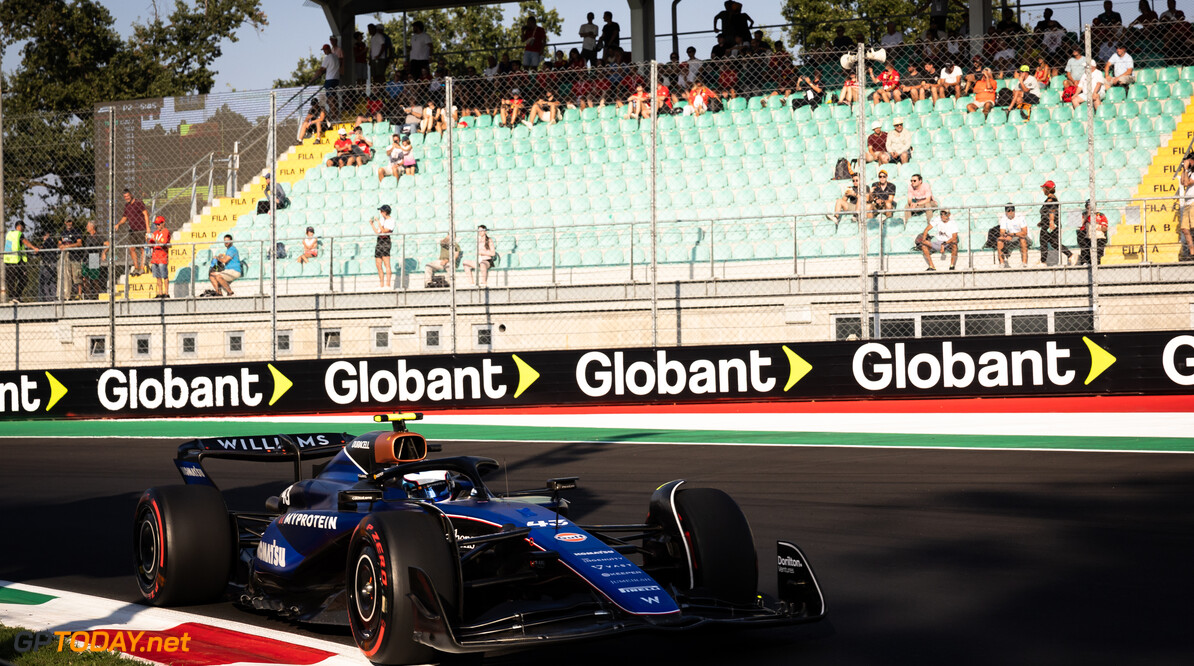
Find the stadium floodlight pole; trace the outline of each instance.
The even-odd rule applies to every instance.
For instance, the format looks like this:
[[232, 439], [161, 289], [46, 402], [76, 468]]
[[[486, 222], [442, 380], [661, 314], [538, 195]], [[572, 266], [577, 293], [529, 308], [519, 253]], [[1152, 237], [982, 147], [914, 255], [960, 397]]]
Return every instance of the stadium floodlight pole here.
[[657, 273], [657, 220], [656, 197], [657, 148], [658, 138], [657, 131], [658, 125], [657, 121], [662, 101], [658, 97], [658, 70], [657, 61], [650, 61], [650, 88], [653, 101], [651, 108], [651, 136], [649, 184], [650, 188], [651, 260], [651, 311], [652, 347], [658, 347], [658, 306]]
[[868, 231], [865, 213], [866, 202], [862, 192], [865, 190], [866, 164], [865, 97], [865, 57], [866, 45], [860, 42], [857, 46], [856, 62], [858, 119], [857, 126], [859, 145], [859, 155], [857, 173], [859, 177], [859, 187], [856, 191], [857, 197], [857, 210], [860, 239], [860, 338], [864, 340], [871, 338], [868, 321], [868, 282], [869, 262]]
[[[1088, 220], [1086, 228], [1090, 257], [1090, 295], [1092, 315], [1092, 329], [1097, 332], [1099, 328], [1098, 270], [1099, 258], [1097, 248], [1097, 226], [1095, 222], [1095, 215], [1097, 210], [1094, 136], [1094, 94], [1087, 94], [1086, 104], [1087, 114], [1086, 121], [1089, 185]], [[1087, 68], [1086, 75], [1086, 90], [1091, 92], [1093, 75], [1092, 65], [1092, 27], [1086, 24], [1084, 32], [1085, 60]]]
[[270, 333], [271, 337], [271, 360], [277, 362], [277, 247], [276, 202], [275, 190], [277, 179], [276, 108], [276, 91], [270, 91], [270, 114], [268, 122], [268, 134], [267, 141], [270, 178], [267, 185], [266, 197], [269, 202], [270, 225], [271, 291], [270, 297], [271, 319]]
[[[451, 120], [451, 112], [454, 102], [454, 77], [445, 77], [445, 108], [448, 113], [448, 121], [446, 125], [447, 156], [448, 160], [447, 169], [448, 180], [449, 240], [448, 252], [449, 264], [446, 270], [450, 277], [449, 281], [451, 344], [451, 353], [455, 354], [457, 350], [457, 315], [456, 268], [456, 221], [454, 193], [453, 122]], [[476, 265], [479, 278], [480, 272], [480, 265], [479, 260]]]

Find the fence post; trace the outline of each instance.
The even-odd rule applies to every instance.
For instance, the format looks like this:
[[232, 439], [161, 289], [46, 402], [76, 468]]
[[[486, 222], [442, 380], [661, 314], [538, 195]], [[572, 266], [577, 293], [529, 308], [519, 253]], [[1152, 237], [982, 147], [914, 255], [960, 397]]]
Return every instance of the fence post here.
[[866, 340], [871, 336], [868, 327], [868, 288], [869, 256], [868, 227], [866, 217], [866, 202], [862, 192], [865, 188], [866, 168], [865, 96], [865, 44], [859, 43], [856, 49], [856, 64], [858, 120], [857, 125], [859, 158], [858, 163], [859, 187], [857, 201], [858, 226], [860, 233], [860, 338]]
[[799, 243], [797, 237], [797, 228], [799, 220], [798, 216], [793, 216], [792, 220], [793, 242], [793, 276], [797, 276], [799, 273], [798, 269], [799, 247]]
[[109, 175], [109, 189], [108, 193], [109, 201], [108, 237], [109, 243], [108, 266], [109, 348], [109, 367], [115, 367], [115, 288], [116, 284], [115, 277], [116, 255], [118, 246], [115, 236], [114, 225], [116, 220], [115, 215], [115, 189], [114, 134], [115, 130], [114, 107], [109, 107], [109, 149], [108, 153]]
[[277, 251], [276, 200], [275, 191], [277, 179], [276, 108], [276, 91], [270, 91], [270, 114], [268, 124], [268, 131], [267, 144], [270, 179], [267, 185], [266, 198], [269, 203], [270, 231], [271, 282], [270, 305], [271, 323], [270, 327], [271, 343], [271, 360], [277, 361]]
[[334, 247], [335, 241], [335, 237], [333, 236], [329, 238], [328, 262], [329, 260], [329, 292], [333, 294], [335, 290], [334, 283], [335, 275], [334, 271], [335, 263]]
[[657, 184], [656, 179], [658, 164], [657, 154], [658, 134], [658, 117], [662, 100], [657, 97], [658, 87], [658, 63], [653, 59], [650, 64], [650, 93], [652, 101], [651, 106], [651, 137], [649, 185], [650, 189], [651, 257], [651, 311], [652, 347], [658, 347], [658, 263], [656, 190]]
[[192, 164], [192, 171], [191, 193], [190, 206], [190, 218], [194, 218], [197, 213], [197, 164]]
[[195, 243], [191, 243], [191, 260], [190, 281], [189, 298], [195, 298], [195, 282], [196, 284], [195, 276], [197, 269], [196, 259], [197, 257], [196, 253], [197, 249]]
[[[1097, 212], [1094, 135], [1094, 95], [1088, 95], [1086, 102], [1087, 112], [1086, 116], [1089, 192], [1087, 233], [1091, 259], [1090, 268], [1090, 295], [1092, 314], [1092, 326], [1094, 333], [1099, 330], [1098, 266], [1100, 260], [1097, 249], [1097, 226], [1094, 219]], [[1093, 73], [1089, 65], [1092, 61], [1092, 29], [1090, 25], [1086, 25], [1084, 30], [1085, 60], [1087, 64], [1086, 81], [1086, 90], [1091, 90]]]
[[1146, 218], [1146, 202], [1139, 202], [1139, 209], [1138, 218], [1143, 229], [1143, 245], [1142, 250], [1143, 258], [1142, 263], [1149, 264], [1148, 224]]
[[[454, 192], [454, 153], [453, 149], [454, 129], [450, 110], [454, 107], [454, 77], [445, 77], [445, 103], [444, 108], [448, 115], [446, 125], [447, 150], [448, 160], [447, 166], [449, 201], [449, 248], [450, 266], [449, 271], [453, 277], [449, 282], [450, 310], [451, 350], [454, 355], [457, 351], [458, 324], [457, 319], [457, 299], [455, 261], [455, 250], [457, 243], [456, 222]], [[475, 266], [479, 273], [479, 263]]]

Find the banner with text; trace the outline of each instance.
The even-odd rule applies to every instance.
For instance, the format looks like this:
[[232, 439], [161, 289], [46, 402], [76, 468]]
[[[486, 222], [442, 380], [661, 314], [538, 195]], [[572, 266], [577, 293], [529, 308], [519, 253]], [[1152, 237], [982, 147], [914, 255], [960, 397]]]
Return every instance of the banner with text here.
[[1194, 332], [970, 338], [584, 350], [338, 359], [125, 368], [70, 369], [0, 373], [0, 418], [84, 418], [134, 416], [222, 416], [569, 405], [605, 405], [729, 401], [1156, 394], [1188, 393], [1194, 385]]

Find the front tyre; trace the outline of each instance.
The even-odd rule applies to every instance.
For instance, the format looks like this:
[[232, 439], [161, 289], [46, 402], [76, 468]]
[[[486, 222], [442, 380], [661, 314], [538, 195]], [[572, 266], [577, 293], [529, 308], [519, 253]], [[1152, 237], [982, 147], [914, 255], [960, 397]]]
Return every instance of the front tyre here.
[[349, 543], [346, 572], [346, 584], [349, 621], [354, 640], [370, 661], [377, 664], [414, 664], [438, 661], [442, 656], [433, 649], [414, 640], [415, 610], [409, 597], [411, 593], [411, 568], [420, 569], [427, 575], [439, 597], [439, 602], [449, 614], [455, 606], [459, 589], [458, 558], [455, 549], [438, 518], [422, 511], [402, 510], [368, 515], [357, 527]]
[[207, 603], [219, 600], [226, 588], [234, 559], [234, 535], [228, 512], [218, 489], [202, 485], [176, 485], [151, 488], [144, 492], [137, 504], [133, 535], [138, 587], [146, 601], [156, 606], [169, 606]]
[[694, 595], [705, 596], [736, 604], [752, 603], [758, 593], [758, 561], [751, 530], [745, 517], [735, 501], [723, 491], [710, 488], [680, 488], [675, 495], [675, 510], [679, 521], [680, 537], [687, 543], [692, 581], [691, 591]]

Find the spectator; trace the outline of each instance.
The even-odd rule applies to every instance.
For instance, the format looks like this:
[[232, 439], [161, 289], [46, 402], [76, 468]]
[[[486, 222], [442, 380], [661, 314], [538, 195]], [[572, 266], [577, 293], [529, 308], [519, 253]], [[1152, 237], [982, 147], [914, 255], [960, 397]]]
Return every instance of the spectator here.
[[400, 134], [396, 132], [392, 136], [392, 143], [384, 149], [389, 161], [388, 165], [379, 167], [377, 171], [378, 175], [379, 183], [381, 183], [387, 175], [391, 175], [399, 181], [405, 170], [403, 163], [405, 152], [402, 146]]
[[835, 27], [835, 37], [832, 42], [832, 46], [836, 49], [841, 50], [847, 50], [853, 48], [855, 45], [855, 41], [851, 38], [845, 35], [845, 26], [840, 24]]
[[372, 142], [364, 136], [363, 132], [359, 126], [353, 131], [353, 142], [352, 151], [354, 158], [354, 162], [356, 166], [362, 166], [371, 160], [372, 152]]
[[298, 137], [300, 141], [312, 135], [316, 139], [316, 143], [322, 142], [323, 138], [323, 133], [331, 129], [331, 124], [327, 119], [326, 113], [317, 101], [312, 101], [311, 106], [300, 126]]
[[872, 81], [880, 86], [872, 96], [872, 103], [877, 105], [880, 101], [889, 102], [897, 102], [901, 100], [900, 76], [892, 60], [887, 60], [884, 71], [876, 78], [872, 69], [868, 66], [868, 73]]
[[101, 285], [106, 284], [106, 266], [109, 241], [98, 230], [94, 221], [88, 221], [83, 239], [86, 250], [85, 262], [80, 271], [84, 286], [84, 298], [93, 299], [97, 297], [101, 289]]
[[1117, 44], [1115, 40], [1111, 39], [1103, 39], [1100, 43], [1096, 56], [1098, 60], [1105, 63], [1114, 55], [1116, 54]]
[[697, 51], [695, 47], [690, 46], [685, 50], [688, 57], [686, 61], [687, 66], [686, 79], [687, 83], [690, 87], [698, 81], [698, 76], [704, 61], [697, 57]]
[[612, 12], [606, 11], [603, 15], [604, 24], [602, 28], [598, 46], [602, 51], [602, 58], [607, 59], [620, 52], [620, 27], [618, 23], [614, 22]]
[[[1071, 261], [1074, 254], [1060, 243], [1060, 206], [1056, 193], [1056, 185], [1051, 179], [1042, 184], [1041, 188], [1046, 197], [1046, 201], [1041, 207], [1038, 225], [1040, 232], [1041, 263], [1049, 265], [1049, 249], [1053, 248], [1054, 252], [1061, 252], [1066, 258], [1067, 263]], [[1060, 263], [1059, 257], [1052, 263]]]
[[511, 89], [509, 98], [501, 100], [499, 115], [500, 126], [505, 127], [513, 128], [524, 112], [525, 101], [521, 96], [520, 88]]
[[430, 70], [431, 58], [433, 47], [432, 39], [425, 31], [425, 27], [422, 21], [416, 21], [411, 24], [411, 33], [408, 48], [408, 72], [417, 77], [425, 70]]
[[406, 175], [415, 175], [417, 171], [417, 161], [413, 151], [413, 147], [408, 133], [402, 135], [401, 147], [404, 154], [403, 161], [403, 166]]
[[1180, 163], [1180, 180], [1179, 199], [1180, 211], [1178, 225], [1186, 253], [1186, 258], [1194, 258], [1194, 216], [1194, 159], [1189, 154]]
[[1043, 57], [1038, 57], [1037, 62], [1037, 66], [1033, 74], [1040, 84], [1042, 88], [1048, 88], [1050, 84], [1052, 76], [1054, 76], [1054, 70], [1048, 65]]
[[165, 223], [165, 218], [159, 215], [155, 217], [153, 232], [146, 235], [146, 241], [150, 244], [152, 251], [150, 260], [151, 272], [156, 281], [156, 291], [155, 298], [168, 298], [168, 289], [167, 285], [169, 274], [168, 270], [169, 256], [169, 245], [171, 234]]
[[751, 34], [754, 24], [753, 19], [742, 11], [743, 5], [738, 2], [733, 2], [730, 8], [731, 12], [729, 19], [730, 24], [728, 31], [732, 37], [736, 38], [740, 37], [744, 43], [749, 43], [751, 39]]
[[378, 210], [381, 215], [380, 219], [376, 218], [370, 218], [370, 225], [377, 238], [375, 246], [375, 262], [379, 277], [380, 286], [383, 290], [392, 286], [392, 268], [391, 264], [392, 244], [392, 234], [395, 229], [395, 222], [391, 216], [391, 209], [389, 205], [382, 205]]
[[652, 100], [651, 101], [649, 110], [664, 115], [671, 115], [673, 110], [673, 101], [669, 90], [663, 82], [659, 81]]
[[323, 97], [324, 105], [334, 117], [338, 110], [337, 99], [334, 94], [339, 83], [340, 71], [340, 58], [333, 51], [333, 47], [329, 44], [324, 44], [322, 48], [324, 55], [315, 79], [323, 78], [323, 88], [319, 94]]
[[880, 41], [881, 46], [887, 49], [903, 44], [903, 34], [898, 31], [894, 22], [888, 21], [886, 24], [886, 32], [882, 37]]
[[1014, 92], [1009, 108], [1008, 115], [1014, 110], [1019, 109], [1022, 119], [1029, 120], [1031, 112], [1031, 107], [1039, 103], [1040, 87], [1039, 82], [1032, 76], [1027, 65], [1022, 65], [1017, 75], [1020, 84]]
[[338, 132], [338, 139], [334, 142], [334, 147], [336, 154], [329, 158], [326, 163], [326, 167], [339, 167], [354, 165], [355, 159], [353, 152], [353, 143], [349, 138], [346, 130], [342, 127]]
[[[857, 214], [860, 193], [859, 176], [856, 174], [852, 176], [852, 184], [844, 189], [842, 197], [835, 201], [834, 205], [833, 214], [829, 216], [831, 221], [836, 225], [840, 224], [842, 215], [849, 214]], [[869, 198], [869, 191], [862, 191], [862, 196]], [[864, 215], [867, 210], [864, 198]]]
[[1005, 41], [997, 38], [989, 39], [992, 53], [991, 58], [992, 67], [998, 72], [998, 78], [1003, 78], [1008, 70], [1015, 68], [1016, 52], [1014, 42], [1009, 39]]
[[1167, 10], [1160, 15], [1160, 22], [1184, 22], [1186, 19], [1183, 11], [1176, 8], [1176, 0], [1167, 0]]
[[[438, 286], [434, 280], [435, 273], [441, 271], [454, 273], [454, 266], [458, 265], [461, 255], [460, 244], [452, 244], [450, 236], [446, 236], [439, 241], [439, 258], [425, 265], [425, 287], [430, 288]], [[453, 267], [453, 271], [449, 271], [449, 267]]]
[[[487, 57], [487, 62], [486, 66], [482, 71], [483, 76], [487, 79], [491, 81], [499, 74], [500, 66], [497, 59], [492, 54]], [[509, 57], [507, 53], [505, 57]]]
[[1080, 251], [1078, 264], [1091, 264], [1091, 239], [1095, 241], [1098, 262], [1101, 263], [1107, 241], [1106, 235], [1108, 230], [1108, 220], [1105, 215], [1100, 212], [1093, 212], [1093, 225], [1091, 220], [1093, 207], [1087, 199], [1081, 225], [1077, 232], [1076, 237]]
[[822, 83], [820, 69], [815, 69], [812, 79], [806, 76], [802, 76], [797, 79], [796, 86], [797, 91], [803, 92], [802, 96], [792, 98], [791, 105], [793, 109], [803, 106], [808, 106], [815, 111], [818, 106], [823, 102], [825, 95], [825, 89]]
[[393, 47], [388, 35], [384, 32], [382, 24], [369, 24], [367, 29], [370, 36], [369, 41], [370, 66], [371, 70], [371, 79], [376, 85], [386, 80], [386, 71], [392, 56]]
[[984, 68], [982, 57], [976, 54], [972, 59], [972, 66], [971, 71], [964, 76], [963, 81], [963, 91], [969, 94], [973, 92], [975, 84], [982, 79], [982, 72]]
[[365, 113], [356, 117], [355, 125], [358, 126], [368, 122], [379, 123], [384, 120], [383, 111], [384, 105], [378, 94], [371, 94], [365, 97]]
[[297, 258], [298, 264], [306, 264], [311, 260], [317, 258], [319, 241], [315, 234], [314, 228], [310, 226], [306, 228], [306, 234], [302, 241], [303, 252]]
[[718, 84], [721, 98], [732, 98], [737, 97], [737, 88], [739, 79], [737, 70], [732, 63], [720, 63], [718, 66]]
[[877, 162], [880, 164], [884, 164], [890, 161], [890, 156], [886, 149], [887, 133], [882, 131], [882, 123], [876, 120], [872, 125], [872, 134], [867, 137], [866, 159], [866, 163]]
[[1109, 86], [1128, 86], [1135, 82], [1134, 71], [1134, 63], [1132, 57], [1127, 54], [1125, 46], [1121, 44], [1116, 47], [1116, 53], [1109, 58], [1104, 67], [1104, 75]]
[[1042, 45], [1045, 50], [1052, 65], [1056, 65], [1065, 36], [1064, 27], [1058, 22], [1052, 19], [1053, 13], [1052, 8], [1046, 8], [1043, 13], [1043, 19], [1037, 23], [1034, 32], [1040, 35]]
[[[1106, 93], [1106, 81], [1103, 73], [1097, 67], [1097, 63], [1092, 62], [1088, 68], [1089, 77], [1083, 76], [1077, 83], [1075, 92], [1070, 101], [1073, 107], [1077, 109], [1079, 105], [1091, 99], [1095, 111], [1100, 107], [1101, 100]], [[1087, 92], [1088, 80], [1091, 93], [1088, 97]]]
[[716, 44], [711, 48], [710, 59], [715, 60], [721, 59], [727, 56], [729, 47], [727, 38], [723, 33], [716, 36]]
[[532, 127], [536, 121], [540, 121], [550, 124], [555, 124], [561, 115], [560, 104], [551, 90], [548, 90], [542, 98], [536, 101], [530, 110], [524, 123], [528, 127]]
[[928, 86], [924, 77], [915, 63], [909, 63], [907, 73], [901, 78], [901, 90], [903, 94], [913, 101], [919, 101], [925, 98], [928, 92]]
[[231, 234], [224, 234], [223, 239], [225, 248], [222, 253], [212, 258], [209, 274], [209, 280], [212, 285], [215, 296], [234, 295], [230, 284], [242, 276], [242, 263], [237, 249], [233, 244], [233, 238]]
[[634, 92], [626, 99], [627, 103], [628, 111], [625, 119], [650, 118], [649, 105], [650, 105], [649, 96], [645, 91], [643, 84], [637, 84]]
[[523, 46], [522, 63], [523, 68], [532, 70], [538, 68], [543, 60], [543, 53], [547, 43], [547, 36], [545, 30], [538, 25], [534, 16], [528, 16], [521, 31], [521, 38]]
[[581, 57], [591, 66], [596, 67], [598, 63], [597, 54], [598, 39], [600, 32], [598, 27], [594, 22], [594, 14], [590, 12], [586, 14], [587, 22], [580, 27], [578, 34], [582, 40], [582, 45], [580, 53]]
[[713, 28], [714, 32], [720, 35], [732, 32], [732, 19], [734, 0], [725, 0], [724, 4], [724, 9], [716, 14], [713, 20]]
[[[257, 214], [268, 214], [270, 206], [268, 200], [271, 190], [271, 176], [268, 172], [263, 175], [263, 196], [267, 199], [258, 201], [256, 210]], [[281, 184], [274, 184], [272, 188], [275, 208], [279, 210], [286, 208], [291, 204]]]
[[940, 74], [938, 85], [940, 89], [939, 97], [945, 97], [952, 93], [959, 99], [963, 96], [962, 86], [963, 76], [963, 70], [951, 61], [947, 61]]
[[1003, 268], [1011, 267], [1006, 256], [1018, 245], [1020, 249], [1021, 259], [1021, 268], [1027, 266], [1028, 247], [1027, 226], [1023, 216], [1016, 213], [1014, 205], [1009, 202], [1005, 207], [1005, 215], [999, 219], [999, 229], [996, 248], [998, 260]]
[[855, 101], [859, 101], [860, 91], [859, 81], [854, 71], [846, 71], [845, 78], [838, 103], [852, 106]]
[[1129, 24], [1127, 28], [1140, 27], [1145, 34], [1155, 24], [1159, 21], [1158, 16], [1149, 4], [1148, 0], [1141, 0], [1138, 4], [1138, 8], [1140, 15]]
[[911, 178], [907, 201], [904, 214], [906, 226], [909, 222], [912, 216], [922, 214], [926, 215], [926, 222], [931, 222], [937, 205], [930, 186], [925, 182], [920, 174], [914, 174]]
[[355, 82], [361, 86], [366, 82], [368, 75], [369, 47], [365, 42], [363, 34], [359, 31], [354, 31], [353, 49]]
[[885, 169], [878, 172], [878, 181], [872, 184], [870, 190], [869, 201], [873, 210], [878, 214], [882, 214], [884, 219], [891, 219], [891, 212], [894, 208], [894, 202], [896, 191], [896, 185], [888, 180], [888, 174]]
[[[688, 103], [684, 110], [684, 115], [690, 115], [699, 116], [708, 111], [711, 101], [718, 98], [717, 93], [710, 89], [701, 82], [697, 80], [684, 95]], [[796, 105], [796, 99], [792, 103]]]
[[925, 60], [922, 66], [923, 77], [925, 84], [925, 91], [931, 98], [934, 102], [940, 98], [942, 88], [939, 84], [939, 73], [934, 63], [930, 60]]
[[1082, 52], [1078, 47], [1073, 48], [1071, 57], [1066, 63], [1064, 71], [1067, 80], [1077, 85], [1078, 81], [1083, 77], [1086, 71], [1088, 64]]
[[1103, 4], [1104, 12], [1096, 17], [1093, 21], [1093, 25], [1101, 27], [1118, 26], [1122, 26], [1122, 20], [1121, 15], [1113, 10], [1113, 4], [1111, 0], [1105, 0]]
[[904, 130], [904, 118], [896, 118], [893, 122], [893, 131], [888, 133], [886, 141], [886, 150], [892, 163], [909, 163], [912, 151], [911, 138], [911, 133]]
[[1052, 19], [1054, 12], [1051, 8], [1046, 8], [1043, 12], [1043, 19], [1037, 23], [1033, 32], [1042, 33], [1053, 30], [1064, 29], [1059, 22]]
[[929, 218], [925, 229], [915, 242], [916, 247], [921, 251], [928, 265], [927, 271], [936, 271], [933, 259], [933, 254], [939, 253], [943, 255], [948, 251], [950, 255], [950, 270], [955, 271], [958, 253], [958, 224], [952, 220], [950, 211], [942, 210], [936, 222]]
[[[60, 299], [60, 276], [62, 272], [60, 268], [63, 252], [59, 251], [48, 251], [38, 256], [37, 267], [38, 292], [35, 300], [43, 302], [51, 302]], [[51, 248], [55, 246], [57, 241], [52, 232], [46, 230], [38, 240], [40, 247]]]
[[998, 90], [998, 83], [995, 79], [991, 68], [985, 66], [982, 71], [982, 78], [975, 82], [973, 91], [974, 100], [967, 105], [967, 111], [971, 113], [981, 109], [985, 117], [989, 115], [996, 102]]
[[[149, 222], [148, 211], [143, 202], [132, 196], [127, 188], [122, 193], [125, 203], [122, 218], [115, 224], [114, 231], [117, 235], [117, 244], [127, 246], [130, 260], [133, 265], [130, 275], [136, 276], [144, 273], [144, 248], [141, 244]], [[122, 231], [121, 226], [127, 223], [127, 227]]]
[[75, 228], [73, 219], [67, 218], [58, 239], [57, 246], [60, 250], [62, 270], [60, 274], [60, 287], [58, 292], [65, 299], [82, 299], [82, 280], [81, 269], [85, 253], [74, 248], [81, 248], [83, 244], [83, 239], [79, 230]]
[[[462, 265], [465, 269], [471, 284], [486, 285], [489, 270], [497, 261], [496, 243], [494, 238], [488, 236], [486, 225], [479, 225], [478, 229], [476, 261], [464, 261]], [[477, 283], [473, 281], [473, 273], [474, 267], [478, 273]]]

